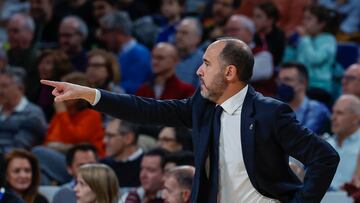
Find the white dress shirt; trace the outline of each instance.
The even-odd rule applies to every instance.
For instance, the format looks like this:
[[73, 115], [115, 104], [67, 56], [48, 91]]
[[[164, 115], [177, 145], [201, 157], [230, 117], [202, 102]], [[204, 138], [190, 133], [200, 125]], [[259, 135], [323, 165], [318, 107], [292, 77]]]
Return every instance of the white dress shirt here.
[[218, 199], [220, 200], [220, 203], [239, 203], [243, 202], [246, 203], [250, 202], [252, 203], [277, 202], [277, 201], [266, 197], [260, 194], [252, 185], [249, 178], [244, 164], [242, 152], [241, 137], [241, 113], [244, 100], [249, 86], [245, 86], [242, 90], [224, 102], [221, 106], [224, 110], [221, 116], [221, 126], [219, 146], [219, 160], [220, 174]]

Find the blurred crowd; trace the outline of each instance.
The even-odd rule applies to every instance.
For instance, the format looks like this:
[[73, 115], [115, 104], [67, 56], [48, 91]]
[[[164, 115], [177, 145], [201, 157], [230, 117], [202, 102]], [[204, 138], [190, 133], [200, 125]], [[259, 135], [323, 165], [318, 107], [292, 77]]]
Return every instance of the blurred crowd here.
[[[207, 46], [216, 39], [223, 37], [237, 38], [245, 42], [253, 51], [255, 62], [250, 84], [260, 93], [286, 102], [293, 110], [299, 122], [330, 143], [339, 153], [341, 160], [329, 191], [345, 191], [360, 203], [360, 61], [359, 57], [360, 29], [360, 1], [356, 0], [145, 0], [0, 0], [0, 152], [1, 156], [0, 201], [34, 203], [53, 202], [149, 203], [153, 202], [187, 203], [190, 199], [194, 167], [191, 129], [165, 126], [152, 126], [145, 123], [133, 123], [108, 116], [92, 110], [91, 105], [83, 100], [76, 100], [54, 103], [51, 87], [40, 85], [40, 79], [68, 82], [102, 89], [121, 94], [129, 94], [163, 100], [168, 99], [184, 99], [192, 96], [199, 86], [197, 69], [203, 62], [202, 57]], [[301, 181], [307, 167], [290, 157], [289, 166]], [[38, 191], [40, 186], [57, 186], [58, 190], [51, 200], [46, 198]]]

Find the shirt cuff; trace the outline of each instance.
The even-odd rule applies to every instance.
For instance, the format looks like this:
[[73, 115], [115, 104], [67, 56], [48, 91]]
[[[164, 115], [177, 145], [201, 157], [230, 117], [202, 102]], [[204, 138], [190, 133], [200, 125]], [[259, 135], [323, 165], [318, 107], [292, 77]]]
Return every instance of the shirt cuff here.
[[95, 100], [93, 104], [91, 105], [94, 106], [99, 102], [99, 101], [101, 97], [101, 93], [98, 89], [94, 90], [96, 91]]

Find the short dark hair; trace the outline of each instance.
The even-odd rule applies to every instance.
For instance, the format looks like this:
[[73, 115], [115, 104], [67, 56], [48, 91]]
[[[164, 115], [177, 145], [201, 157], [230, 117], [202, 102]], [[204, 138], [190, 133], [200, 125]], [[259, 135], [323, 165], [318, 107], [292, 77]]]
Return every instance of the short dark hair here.
[[139, 125], [128, 121], [122, 120], [121, 119], [120, 128], [123, 130], [130, 132], [132, 132], [134, 136], [133, 144], [136, 144], [139, 136]]
[[[186, 5], [186, 0], [176, 0], [177, 3], [182, 7]], [[161, 4], [165, 3], [164, 2], [164, 0], [161, 0]]]
[[186, 150], [192, 150], [192, 132], [188, 128], [182, 127], [170, 127], [174, 129], [176, 142], [177, 142], [181, 144], [183, 149]]
[[306, 69], [305, 65], [302, 64], [297, 62], [288, 62], [280, 65], [280, 70], [283, 69], [289, 69], [293, 68], [296, 69], [299, 75], [299, 79], [304, 82], [307, 83], [309, 78], [307, 69]]
[[316, 4], [312, 4], [306, 7], [305, 6], [305, 11], [307, 11], [309, 12], [316, 17], [319, 22], [324, 22], [325, 24], [324, 30], [322, 31], [330, 33], [335, 34], [338, 30], [341, 20], [340, 14], [335, 10], [331, 9], [329, 9], [321, 5]]
[[86, 151], [92, 151], [97, 159], [97, 151], [95, 147], [93, 145], [89, 144], [78, 144], [69, 149], [66, 154], [66, 162], [67, 166], [71, 166], [72, 162], [73, 163], [76, 152], [81, 151], [85, 152]]
[[194, 156], [192, 152], [190, 151], [177, 151], [179, 152], [170, 153], [166, 156], [165, 161], [165, 165], [168, 163], [174, 163], [177, 165], [175, 166], [189, 165], [194, 166]]
[[5, 71], [0, 72], [0, 75], [5, 75], [9, 77], [14, 82], [18, 85], [24, 87], [25, 87], [25, 85], [26, 71], [23, 69], [19, 67], [13, 67], [11, 68], [3, 70]]
[[161, 148], [155, 148], [153, 149], [152, 149], [145, 153], [144, 154], [143, 158], [147, 156], [156, 156], [160, 157], [160, 161], [161, 169], [163, 170], [165, 166], [165, 162], [166, 156], [167, 156], [169, 152]]
[[268, 1], [268, 2], [261, 3], [256, 6], [258, 8], [264, 12], [267, 16], [268, 17], [273, 19], [275, 21], [273, 22], [274, 24], [279, 20], [280, 16], [279, 11], [275, 4], [272, 2]]
[[249, 47], [245, 44], [241, 45], [239, 45], [238, 41], [240, 40], [233, 38], [222, 38], [219, 40], [225, 41], [225, 45], [223, 49], [219, 55], [219, 58], [221, 62], [223, 67], [225, 67], [229, 65], [233, 65], [236, 67], [237, 71], [237, 75], [239, 79], [240, 80], [247, 83], [249, 82], [252, 76], [254, 62], [254, 58], [252, 53]]
[[166, 177], [174, 177], [177, 181], [180, 186], [180, 187], [185, 188], [191, 190], [195, 171], [194, 167], [188, 166], [183, 166], [179, 167], [176, 167], [170, 170], [166, 175]]

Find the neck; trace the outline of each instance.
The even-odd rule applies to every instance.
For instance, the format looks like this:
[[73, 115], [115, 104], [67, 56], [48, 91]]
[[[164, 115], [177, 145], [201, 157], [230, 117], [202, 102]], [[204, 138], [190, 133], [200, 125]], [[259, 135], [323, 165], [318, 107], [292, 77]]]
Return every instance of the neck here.
[[229, 84], [226, 88], [224, 92], [215, 102], [215, 103], [220, 105], [225, 102], [225, 101], [233, 96], [243, 89], [247, 84], [243, 82], [238, 81], [233, 84]]
[[263, 31], [264, 34], [266, 34], [270, 33], [273, 29], [273, 25], [269, 25], [271, 26], [266, 26]]
[[178, 49], [178, 53], [180, 57], [181, 58], [186, 58], [189, 54], [194, 52], [196, 49], [196, 47], [192, 47], [190, 48], [186, 48]]
[[349, 137], [358, 130], [358, 126], [353, 126], [355, 127], [351, 128], [348, 130], [341, 133], [338, 133], [338, 138], [337, 140], [338, 146], [342, 146], [343, 143], [346, 139], [347, 138]]
[[155, 80], [155, 84], [160, 85], [165, 84], [168, 79], [174, 74], [174, 71], [172, 70], [167, 72], [166, 72], [156, 75]]
[[18, 96], [12, 99], [11, 100], [10, 102], [6, 103], [4, 103], [2, 107], [4, 112], [8, 114], [11, 114], [15, 109], [15, 108], [20, 102], [22, 98], [21, 96]]
[[299, 108], [299, 107], [305, 98], [305, 93], [301, 93], [301, 94], [296, 95], [294, 99], [289, 104], [292, 109], [295, 110], [298, 108]]
[[179, 20], [180, 22], [181, 17], [178, 15], [174, 15], [176, 16], [172, 16], [172, 17], [168, 19], [168, 24], [172, 25], [178, 22]]
[[125, 161], [130, 156], [138, 150], [138, 146], [134, 145], [130, 146], [124, 149], [124, 151], [122, 152], [117, 155], [116, 154], [115, 160], [120, 161]]

